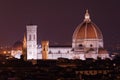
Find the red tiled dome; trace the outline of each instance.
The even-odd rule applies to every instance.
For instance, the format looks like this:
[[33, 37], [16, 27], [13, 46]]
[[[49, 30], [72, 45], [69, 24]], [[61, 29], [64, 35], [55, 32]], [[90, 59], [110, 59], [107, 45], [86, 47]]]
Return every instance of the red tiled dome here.
[[89, 12], [86, 12], [84, 21], [80, 24], [78, 25], [73, 35], [73, 39], [102, 39], [103, 37], [101, 32], [97, 26], [92, 22], [91, 23], [90, 17], [88, 13]]

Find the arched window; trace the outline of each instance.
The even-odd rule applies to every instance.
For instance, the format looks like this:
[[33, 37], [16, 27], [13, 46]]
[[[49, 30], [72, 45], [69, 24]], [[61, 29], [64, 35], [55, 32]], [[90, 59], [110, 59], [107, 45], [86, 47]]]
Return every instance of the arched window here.
[[35, 40], [35, 35], [34, 33], [33, 40]]
[[90, 47], [93, 47], [92, 43], [91, 45], [90, 43]]
[[49, 54], [52, 54], [52, 51], [50, 49]]
[[79, 44], [79, 47], [83, 47], [83, 45], [81, 44]]
[[61, 53], [60, 49], [58, 52], [59, 53]]
[[29, 40], [31, 40], [31, 35], [29, 35]]
[[69, 51], [66, 52], [69, 53]]

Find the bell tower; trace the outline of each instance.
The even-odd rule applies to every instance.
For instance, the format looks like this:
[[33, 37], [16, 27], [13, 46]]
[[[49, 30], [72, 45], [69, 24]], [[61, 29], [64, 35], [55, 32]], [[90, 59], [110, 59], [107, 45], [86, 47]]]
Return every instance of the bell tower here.
[[37, 25], [28, 25], [26, 26], [27, 32], [27, 60], [33, 59], [37, 59]]

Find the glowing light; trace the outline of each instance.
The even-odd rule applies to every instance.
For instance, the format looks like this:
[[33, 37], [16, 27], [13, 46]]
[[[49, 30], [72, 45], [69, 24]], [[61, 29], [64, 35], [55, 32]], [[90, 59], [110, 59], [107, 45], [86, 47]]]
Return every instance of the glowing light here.
[[8, 51], [3, 51], [4, 54], [8, 53], [6, 52]]

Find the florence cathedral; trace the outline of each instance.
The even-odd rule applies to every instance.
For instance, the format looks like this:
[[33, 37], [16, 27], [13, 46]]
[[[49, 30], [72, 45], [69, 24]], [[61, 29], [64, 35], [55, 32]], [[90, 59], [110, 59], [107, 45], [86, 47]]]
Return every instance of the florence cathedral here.
[[[72, 38], [72, 42], [71, 45], [73, 46], [49, 46], [49, 41], [42, 41], [40, 46], [37, 45], [37, 25], [27, 25], [26, 28], [26, 35], [24, 35], [23, 46], [23, 50], [22, 48], [21, 54], [23, 54], [24, 55], [26, 60], [37, 59], [55, 59], [62, 58], [75, 59], [79, 59], [84, 60], [88, 58], [90, 58], [97, 59], [98, 57], [102, 59], [109, 58], [109, 53], [104, 48], [103, 36], [101, 30], [96, 26], [98, 25], [94, 24], [90, 18], [90, 15], [87, 9], [85, 15], [85, 16], [82, 23], [79, 24], [76, 28], [73, 34]], [[17, 52], [13, 50], [14, 57], [17, 53]]]

